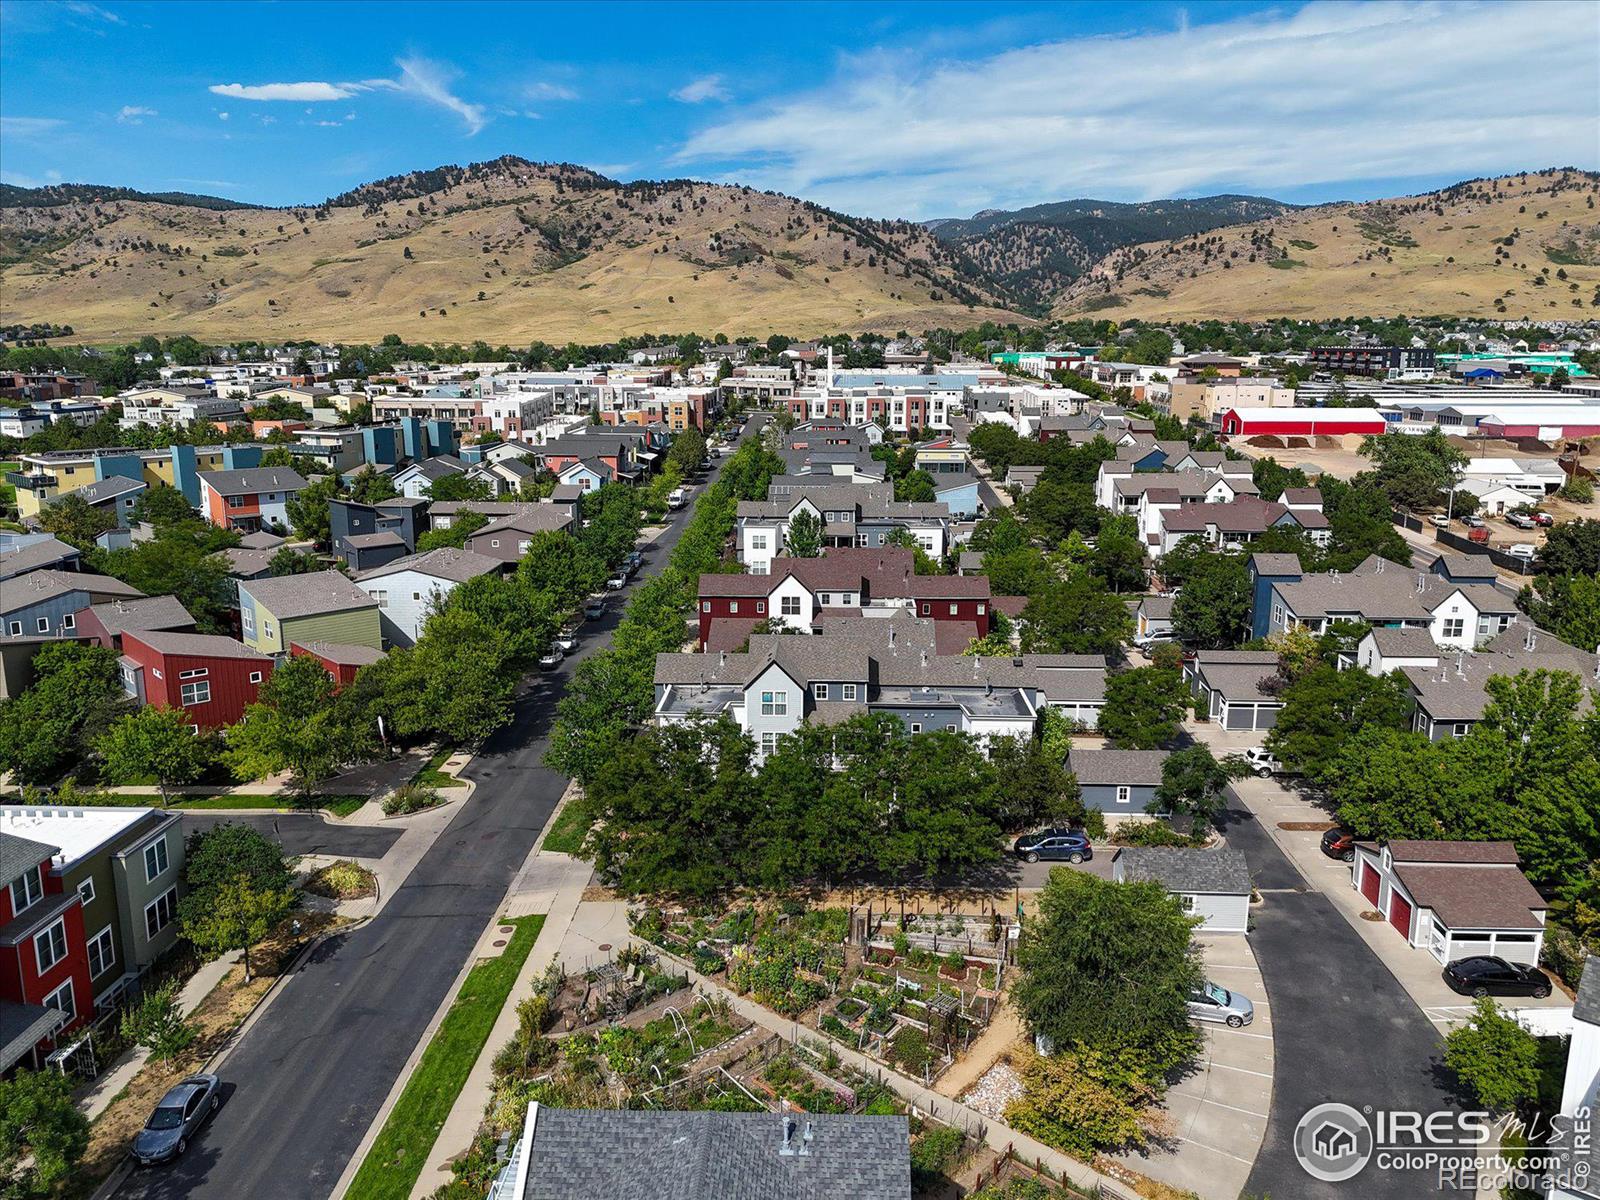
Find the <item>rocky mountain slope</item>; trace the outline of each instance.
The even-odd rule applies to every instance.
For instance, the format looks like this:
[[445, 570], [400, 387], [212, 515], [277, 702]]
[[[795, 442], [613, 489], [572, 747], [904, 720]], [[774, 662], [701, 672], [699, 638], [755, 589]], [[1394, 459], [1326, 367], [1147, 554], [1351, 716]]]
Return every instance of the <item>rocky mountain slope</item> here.
[[204, 338], [376, 338], [391, 332], [419, 340], [586, 341], [662, 329], [756, 335], [962, 327], [987, 319], [1014, 320], [1002, 296], [919, 223], [860, 220], [782, 195], [685, 181], [623, 185], [581, 167], [507, 159], [412, 173], [364, 185], [317, 206], [285, 208], [230, 207], [209, 197], [144, 197], [115, 188], [71, 187], [0, 193], [0, 322], [67, 322], [87, 341], [188, 333]]
[[1060, 294], [1053, 310], [1058, 317], [1100, 312], [1117, 319], [1254, 319], [1281, 316], [1320, 318], [1348, 315], [1451, 315], [1546, 319], [1594, 316], [1600, 297], [1600, 174], [1572, 169], [1558, 169], [1461, 183], [1435, 192], [1390, 200], [1322, 205], [1170, 240], [1153, 241], [1112, 251]]

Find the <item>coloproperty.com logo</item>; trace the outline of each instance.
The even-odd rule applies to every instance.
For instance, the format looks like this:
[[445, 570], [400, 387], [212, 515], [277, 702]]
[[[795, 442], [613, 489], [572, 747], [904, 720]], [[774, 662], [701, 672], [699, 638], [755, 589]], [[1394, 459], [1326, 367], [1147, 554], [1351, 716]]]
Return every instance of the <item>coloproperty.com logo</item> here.
[[[1552, 1182], [1575, 1190], [1589, 1184], [1588, 1171], [1594, 1148], [1594, 1116], [1587, 1108], [1557, 1120], [1551, 1128], [1539, 1132], [1513, 1117], [1498, 1122], [1484, 1111], [1461, 1112], [1358, 1109], [1344, 1103], [1325, 1103], [1306, 1112], [1296, 1126], [1293, 1141], [1295, 1156], [1306, 1173], [1319, 1180], [1336, 1183], [1352, 1180], [1370, 1165], [1380, 1170], [1422, 1171], [1434, 1175], [1440, 1188], [1518, 1187], [1542, 1193]], [[1500, 1150], [1512, 1134], [1519, 1146], [1539, 1146], [1509, 1159]]]

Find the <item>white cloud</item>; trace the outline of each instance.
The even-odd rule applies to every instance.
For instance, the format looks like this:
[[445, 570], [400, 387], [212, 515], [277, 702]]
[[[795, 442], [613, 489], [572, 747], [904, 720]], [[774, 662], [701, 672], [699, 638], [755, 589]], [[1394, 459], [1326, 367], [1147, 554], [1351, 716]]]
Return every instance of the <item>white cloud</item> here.
[[208, 90], [214, 94], [255, 101], [280, 101], [313, 102], [348, 99], [362, 89], [358, 86], [344, 83], [337, 84], [318, 81], [305, 81], [246, 85], [235, 83], [211, 85]]
[[[231, 113], [227, 111], [218, 111], [217, 114], [219, 120], [226, 121], [230, 120], [231, 116]], [[263, 116], [262, 121], [270, 121], [272, 118], [264, 117]]]
[[40, 137], [54, 132], [66, 123], [61, 119], [28, 117], [0, 117], [0, 136], [22, 139]]
[[522, 91], [526, 99], [537, 101], [569, 101], [578, 99], [578, 93], [569, 87], [549, 81], [540, 81], [529, 85]]
[[343, 122], [339, 120], [320, 120], [314, 123], [319, 127], [338, 127], [342, 126]]
[[825, 87], [740, 111], [693, 134], [675, 158], [754, 185], [798, 193], [847, 210], [906, 216], [933, 216], [1082, 196], [1135, 199], [1222, 189], [1271, 191], [1304, 185], [1451, 175], [1463, 178], [1541, 165], [1597, 165], [1594, 98], [1600, 87], [1600, 8], [1573, 2], [1515, 6], [1392, 2], [1367, 5], [1314, 4], [1292, 11], [1121, 37], [1085, 37], [1029, 46], [982, 58], [931, 60], [919, 49], [879, 51], [845, 60]]
[[126, 20], [119, 15], [96, 5], [78, 0], [74, 0], [62, 6], [68, 11], [76, 15], [90, 18], [107, 23], [117, 25], [127, 25]]
[[728, 101], [732, 95], [723, 83], [723, 76], [719, 74], [710, 74], [695, 79], [669, 94], [673, 99], [689, 104], [698, 104], [710, 101]]
[[132, 124], [142, 124], [145, 117], [152, 117], [158, 115], [157, 110], [143, 106], [131, 105], [125, 105], [119, 110], [116, 119], [119, 123]]
[[468, 136], [476, 135], [487, 122], [485, 106], [466, 102], [451, 92], [449, 86], [458, 73], [448, 65], [414, 57], [397, 60], [401, 73], [398, 79], [371, 79], [362, 81], [360, 87], [401, 93], [444, 108], [461, 117], [466, 124]]

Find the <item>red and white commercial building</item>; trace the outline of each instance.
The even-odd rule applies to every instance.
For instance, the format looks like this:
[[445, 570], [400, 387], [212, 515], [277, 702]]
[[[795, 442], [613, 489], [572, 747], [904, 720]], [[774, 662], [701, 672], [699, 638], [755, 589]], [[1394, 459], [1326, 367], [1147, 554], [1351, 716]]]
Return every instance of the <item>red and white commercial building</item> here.
[[1516, 963], [1535, 964], [1539, 961], [1547, 907], [1545, 901], [1520, 870], [1512, 842], [1482, 842], [1402, 840], [1385, 843], [1357, 843], [1351, 883], [1412, 947], [1428, 950], [1441, 964], [1476, 955], [1494, 955]]
[[1358, 435], [1382, 435], [1389, 428], [1379, 410], [1370, 408], [1323, 408], [1231, 407], [1221, 411], [1219, 418], [1221, 434], [1230, 437], [1274, 436], [1304, 437]]

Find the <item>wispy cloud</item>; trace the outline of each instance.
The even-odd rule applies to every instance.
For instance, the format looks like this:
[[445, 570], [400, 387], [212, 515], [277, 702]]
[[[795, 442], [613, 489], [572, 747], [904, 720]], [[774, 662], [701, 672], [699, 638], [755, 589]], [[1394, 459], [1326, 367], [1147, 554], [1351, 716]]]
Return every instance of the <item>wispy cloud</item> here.
[[355, 85], [313, 81], [298, 82], [278, 82], [255, 85], [232, 83], [211, 85], [208, 90], [214, 94], [252, 101], [279, 101], [310, 102], [333, 101], [348, 99], [362, 89]]
[[57, 118], [14, 117], [0, 117], [0, 136], [12, 138], [36, 138], [52, 133], [64, 126], [65, 122]]
[[413, 57], [396, 61], [401, 73], [398, 79], [367, 81], [370, 85], [389, 88], [444, 108], [460, 116], [466, 125], [468, 136], [476, 135], [488, 121], [484, 106], [465, 102], [450, 90], [450, 85], [458, 74], [453, 68], [421, 58]]
[[1595, 50], [1600, 11], [1588, 3], [1554, 2], [1523, 6], [1392, 2], [1367, 5], [1318, 4], [1231, 21], [1128, 36], [1072, 38], [982, 57], [933, 60], [911, 47], [846, 58], [822, 88], [738, 111], [692, 135], [675, 158], [759, 186], [795, 192], [853, 211], [927, 217], [1085, 195], [1138, 199], [1224, 188], [1268, 191], [1296, 186], [1449, 174], [1467, 177], [1539, 164], [1597, 165], [1594, 98], [1600, 88], [1600, 57]]
[[158, 116], [157, 110], [145, 106], [125, 105], [118, 112], [116, 119], [119, 123], [130, 124], [142, 124], [144, 118]]
[[523, 94], [526, 99], [533, 101], [570, 101], [578, 99], [578, 93], [570, 87], [547, 80], [543, 80], [531, 84], [523, 89]]
[[710, 101], [728, 101], [732, 95], [723, 83], [723, 76], [719, 74], [709, 74], [692, 80], [683, 86], [669, 93], [673, 99], [689, 104], [698, 104]]
[[65, 10], [78, 16], [87, 18], [113, 25], [126, 25], [127, 21], [121, 16], [116, 13], [96, 5], [78, 0], [72, 0], [64, 5]]
[[0, 182], [19, 187], [30, 188], [42, 187], [61, 182], [62, 176], [60, 172], [55, 170], [47, 170], [42, 178], [8, 170], [0, 170]]

